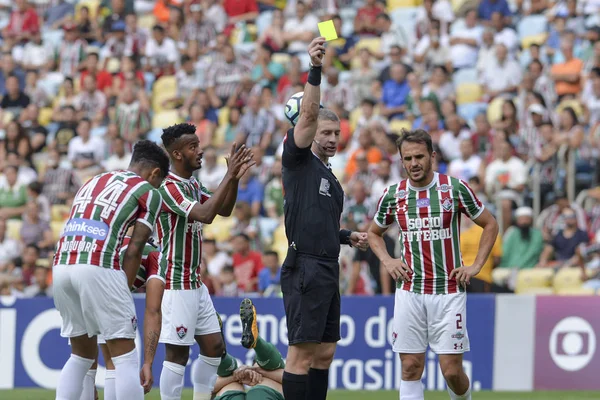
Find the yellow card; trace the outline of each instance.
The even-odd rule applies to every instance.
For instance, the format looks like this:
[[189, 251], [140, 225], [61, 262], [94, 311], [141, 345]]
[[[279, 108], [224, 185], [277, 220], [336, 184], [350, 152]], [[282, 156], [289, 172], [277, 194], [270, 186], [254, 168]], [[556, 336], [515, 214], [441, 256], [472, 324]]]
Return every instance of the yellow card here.
[[334, 24], [332, 20], [322, 22], [318, 23], [318, 26], [320, 34], [323, 37], [328, 41], [334, 40], [338, 38]]

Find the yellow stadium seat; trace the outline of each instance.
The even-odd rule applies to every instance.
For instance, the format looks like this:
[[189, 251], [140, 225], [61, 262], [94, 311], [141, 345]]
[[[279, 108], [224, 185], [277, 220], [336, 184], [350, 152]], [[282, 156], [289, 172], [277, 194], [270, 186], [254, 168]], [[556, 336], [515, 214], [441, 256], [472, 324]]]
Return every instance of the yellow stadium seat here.
[[354, 132], [358, 123], [358, 121], [362, 115], [362, 110], [359, 106], [350, 112], [349, 119], [349, 123], [351, 131]]
[[282, 222], [278, 227], [273, 234], [273, 241], [272, 250], [277, 252], [280, 260], [284, 260], [287, 254], [287, 250], [288, 246], [287, 237], [285, 233], [285, 227]]
[[390, 12], [398, 8], [406, 8], [410, 7], [410, 8], [419, 6], [420, 1], [414, 0], [387, 0], [387, 8], [389, 12]]
[[20, 232], [22, 224], [21, 220], [12, 219], [8, 219], [6, 224], [7, 226], [7, 233], [6, 233], [9, 238], [16, 240], [20, 240]]
[[457, 104], [459, 105], [478, 102], [482, 96], [483, 92], [481, 85], [474, 83], [461, 83], [457, 88]]
[[412, 126], [411, 122], [407, 120], [392, 120], [389, 125], [389, 131], [399, 134], [404, 129], [410, 130]]
[[70, 207], [66, 205], [53, 205], [51, 208], [51, 221], [54, 222], [64, 222], [68, 218], [70, 211]]
[[289, 54], [285, 53], [274, 53], [272, 57], [272, 61], [283, 65], [286, 66], [289, 64], [291, 57]]
[[594, 295], [596, 294], [596, 290], [592, 288], [582, 287], [574, 287], [570, 288], [565, 288], [558, 290], [556, 290], [556, 294], [564, 296], [587, 296]]
[[556, 114], [560, 114], [564, 109], [568, 107], [573, 108], [578, 118], [581, 118], [583, 115], [583, 108], [581, 103], [577, 100], [573, 99], [568, 99], [570, 100], [564, 100], [557, 106], [555, 110]]
[[363, 48], [367, 48], [371, 53], [377, 53], [380, 51], [381, 47], [381, 39], [376, 37], [374, 38], [366, 38], [360, 39], [356, 45], [356, 49], [358, 50]]
[[214, 239], [218, 243], [228, 242], [231, 237], [231, 231], [235, 222], [233, 218], [226, 218], [218, 216], [214, 219], [213, 224], [203, 225], [203, 236], [205, 237]]
[[529, 288], [525, 288], [515, 293], [522, 295], [554, 295], [554, 291], [552, 288], [548, 287], [533, 287]]
[[53, 109], [49, 107], [45, 107], [40, 109], [38, 119], [38, 123], [42, 126], [47, 126], [50, 122], [51, 124], [53, 113]]
[[229, 120], [229, 116], [230, 110], [228, 107], [222, 107], [218, 112], [218, 125], [219, 127], [224, 126], [226, 126]]
[[513, 272], [513, 269], [509, 268], [496, 268], [492, 270], [492, 279], [495, 284], [502, 286], [504, 286], [506, 282], [510, 277]]
[[76, 4], [76, 16], [79, 16], [81, 8], [85, 6], [88, 7], [89, 11], [90, 20], [92, 20], [96, 18], [101, 1], [99, 0], [82, 0]]
[[59, 240], [63, 230], [65, 223], [65, 221], [54, 221], [50, 223], [52, 232], [53, 234], [54, 240], [57, 241]]
[[553, 269], [535, 268], [533, 269], [528, 269], [519, 271], [516, 284], [515, 292], [520, 293], [528, 290], [532, 288], [551, 288], [552, 280], [554, 273]]
[[177, 81], [175, 76], [163, 76], [156, 81], [153, 86], [152, 93], [152, 106], [153, 110], [157, 112], [165, 109], [162, 103], [166, 100], [173, 99], [177, 97]]
[[553, 284], [554, 287], [557, 292], [564, 289], [568, 289], [577, 288], [581, 287], [582, 283], [582, 270], [579, 268], [570, 267], [566, 267], [561, 269], [554, 275]]
[[137, 26], [142, 29], [151, 30], [152, 28], [156, 23], [156, 19], [154, 15], [152, 14], [147, 14], [138, 17]]
[[452, 8], [455, 13], [457, 13], [462, 6], [468, 1], [466, 0], [452, 0], [451, 2]]
[[500, 120], [502, 115], [502, 106], [505, 100], [504, 98], [500, 97], [496, 97], [490, 102], [488, 106], [487, 113], [488, 121], [491, 123], [495, 122]]
[[527, 49], [533, 44], [541, 45], [545, 43], [547, 37], [547, 33], [541, 33], [539, 34], [538, 34], [527, 36], [521, 39], [521, 45], [525, 51]]
[[8, 112], [2, 112], [2, 121], [4, 125], [8, 124], [9, 123], [15, 119], [15, 115], [11, 112], [6, 111]]
[[152, 127], [153, 129], [157, 128], [162, 129], [175, 124], [182, 122], [183, 119], [180, 117], [177, 110], [165, 110], [167, 111], [162, 111], [155, 113], [152, 119]]

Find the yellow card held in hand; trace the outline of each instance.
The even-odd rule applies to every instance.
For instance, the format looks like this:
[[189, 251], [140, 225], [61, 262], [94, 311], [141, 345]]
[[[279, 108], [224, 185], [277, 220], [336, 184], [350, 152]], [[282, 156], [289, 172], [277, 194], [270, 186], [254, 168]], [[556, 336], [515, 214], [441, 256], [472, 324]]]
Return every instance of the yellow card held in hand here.
[[323, 22], [318, 23], [318, 28], [321, 36], [325, 38], [327, 42], [328, 41], [334, 40], [338, 38], [334, 24], [332, 20], [328, 20]]

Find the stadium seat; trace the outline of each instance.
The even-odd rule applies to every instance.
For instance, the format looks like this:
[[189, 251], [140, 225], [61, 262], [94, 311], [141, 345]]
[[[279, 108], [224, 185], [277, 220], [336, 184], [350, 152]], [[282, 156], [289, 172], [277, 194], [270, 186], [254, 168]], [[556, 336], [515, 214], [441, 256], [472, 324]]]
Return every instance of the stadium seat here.
[[360, 39], [356, 45], [356, 49], [358, 50], [363, 48], [367, 48], [371, 53], [377, 53], [380, 51], [381, 47], [381, 39], [376, 37], [372, 38], [366, 38]]
[[510, 277], [513, 272], [513, 269], [509, 268], [496, 268], [492, 270], [492, 281], [496, 284], [500, 286], [504, 286]]
[[547, 37], [547, 33], [539, 33], [541, 34], [527, 36], [522, 38], [521, 41], [521, 45], [524, 50], [528, 49], [532, 44], [542, 45], [546, 41]]
[[402, 28], [404, 32], [408, 37], [412, 37], [415, 33], [417, 21], [418, 8], [413, 6], [414, 7], [406, 7], [398, 8], [390, 12], [390, 18], [395, 25]]
[[580, 268], [572, 267], [566, 267], [559, 270], [554, 276], [553, 283], [554, 288], [557, 292], [566, 289], [580, 288], [582, 284], [582, 271]]
[[451, 3], [453, 12], [456, 13], [458, 12], [465, 3], [467, 3], [468, 0], [452, 0]]
[[554, 295], [554, 291], [552, 288], [546, 287], [535, 287], [527, 288], [527, 287], [522, 289], [517, 292], [516, 293], [520, 295]]
[[20, 240], [20, 232], [22, 224], [22, 220], [10, 219], [6, 222], [7, 227], [6, 229], [7, 233], [6, 233], [9, 238], [16, 240]]
[[214, 239], [218, 243], [226, 242], [230, 239], [231, 235], [231, 231], [234, 227], [233, 225], [235, 221], [233, 218], [225, 218], [220, 216], [216, 216], [212, 224], [207, 224], [203, 225], [203, 236]]
[[106, 71], [112, 74], [117, 74], [120, 70], [120, 60], [114, 57], [110, 57], [112, 58], [109, 58], [106, 64]]
[[165, 108], [162, 104], [165, 100], [174, 99], [177, 95], [177, 81], [175, 76], [164, 76], [155, 81], [152, 90], [152, 107], [155, 112], [163, 111]]
[[177, 110], [166, 110], [168, 111], [163, 111], [155, 113], [152, 119], [152, 128], [158, 128], [163, 129], [169, 126], [182, 122], [183, 118], [180, 117]]
[[290, 61], [291, 57], [289, 54], [285, 53], [274, 53], [272, 57], [272, 61], [280, 64], [286, 67], [287, 67]]
[[87, 6], [89, 10], [89, 12], [90, 20], [94, 20], [98, 14], [99, 8], [101, 1], [99, 0], [81, 0], [76, 4], [75, 9], [75, 14], [78, 18], [80, 11], [83, 6]]
[[559, 290], [555, 290], [556, 294], [563, 296], [585, 296], [596, 295], [596, 290], [592, 288], [583, 287], [579, 286], [581, 287], [565, 288]]
[[2, 123], [5, 125], [11, 122], [15, 117], [15, 116], [12, 112], [6, 111], [1, 114], [2, 116]]
[[226, 126], [229, 120], [229, 115], [230, 109], [227, 107], [222, 107], [218, 112], [218, 125], [219, 127], [224, 126]]
[[59, 240], [63, 230], [65, 223], [65, 221], [54, 221], [50, 223], [50, 224], [53, 235], [54, 240], [57, 241]]
[[388, 12], [391, 12], [399, 8], [408, 8], [417, 7], [419, 2], [416, 0], [387, 0], [387, 6]]
[[517, 25], [517, 31], [519, 39], [523, 39], [529, 36], [538, 35], [547, 32], [548, 24], [548, 18], [544, 15], [531, 15], [525, 17], [521, 19]]
[[391, 132], [398, 133], [398, 134], [404, 129], [410, 130], [412, 128], [412, 124], [410, 121], [406, 120], [392, 120], [389, 125], [389, 131]]
[[45, 107], [40, 109], [38, 119], [38, 123], [42, 126], [46, 126], [51, 122], [53, 114], [53, 109], [49, 107]]
[[154, 15], [152, 14], [147, 14], [138, 17], [137, 26], [142, 29], [151, 30], [152, 28], [156, 23], [156, 19]]
[[482, 113], [486, 113], [488, 108], [488, 104], [484, 102], [478, 102], [476, 103], [472, 103], [462, 104], [457, 107], [458, 115], [470, 124], [472, 123], [476, 116]]
[[488, 121], [491, 123], [495, 122], [501, 119], [502, 113], [502, 106], [505, 100], [504, 98], [500, 97], [496, 97], [490, 102], [488, 107], [487, 112]]
[[478, 83], [478, 73], [476, 68], [465, 68], [457, 71], [452, 75], [452, 80], [455, 86], [460, 85], [464, 83]]
[[470, 103], [474, 103], [479, 101], [483, 93], [482, 87], [477, 83], [464, 83], [457, 86], [457, 103], [458, 105]]
[[51, 221], [54, 222], [64, 222], [68, 218], [70, 211], [70, 207], [66, 205], [53, 205], [51, 208]]
[[349, 119], [349, 123], [351, 131], [354, 132], [356, 128], [358, 121], [362, 115], [362, 110], [359, 106], [350, 112]]
[[553, 289], [551, 287], [554, 271], [548, 267], [547, 269], [541, 268], [536, 268], [532, 269], [525, 269], [518, 272], [515, 293], [522, 293], [533, 288], [548, 288], [552, 293]]

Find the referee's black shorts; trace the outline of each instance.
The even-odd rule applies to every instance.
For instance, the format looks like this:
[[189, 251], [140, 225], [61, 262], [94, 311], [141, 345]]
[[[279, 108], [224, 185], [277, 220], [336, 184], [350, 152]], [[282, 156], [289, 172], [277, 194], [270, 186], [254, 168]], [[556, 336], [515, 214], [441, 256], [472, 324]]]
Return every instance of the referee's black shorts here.
[[339, 265], [337, 260], [330, 260], [304, 255], [298, 255], [293, 266], [284, 265], [281, 274], [281, 285], [287, 322], [288, 334], [288, 340], [290, 345], [309, 342], [324, 343], [334, 343], [340, 340], [340, 318]]

